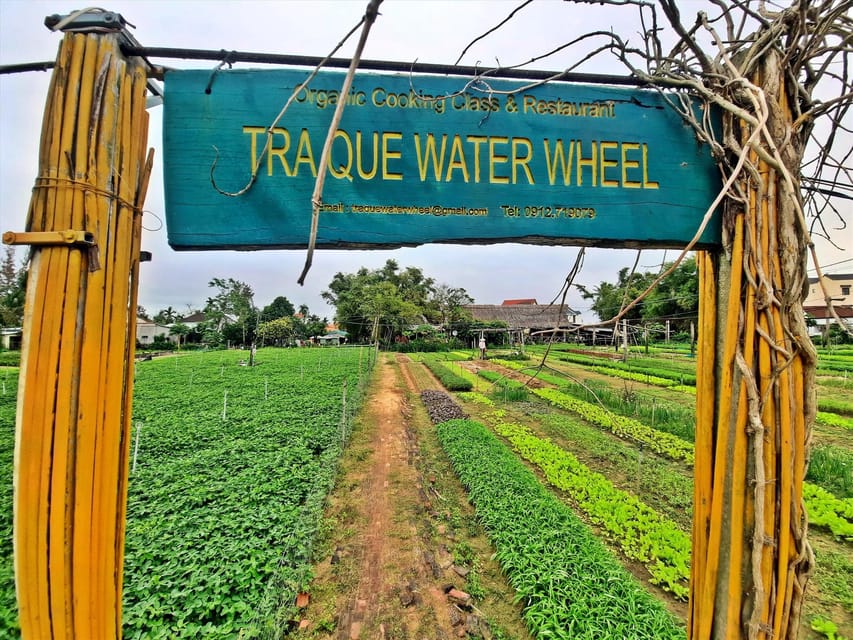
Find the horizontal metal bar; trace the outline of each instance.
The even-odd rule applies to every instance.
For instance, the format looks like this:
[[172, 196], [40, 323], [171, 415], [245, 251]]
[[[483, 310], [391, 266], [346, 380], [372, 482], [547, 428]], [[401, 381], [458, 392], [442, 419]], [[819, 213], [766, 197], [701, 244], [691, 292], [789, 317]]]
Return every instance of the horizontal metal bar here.
[[0, 75], [11, 74], [35, 71], [47, 71], [54, 68], [56, 62], [50, 61], [45, 61], [43, 62], [38, 62], [4, 65], [0, 65]]
[[[498, 78], [541, 80], [553, 79], [572, 82], [618, 85], [643, 86], [645, 82], [635, 77], [610, 75], [509, 68], [491, 68], [438, 64], [372, 60], [360, 60], [359, 69], [408, 73], [428, 73], [471, 77], [485, 74], [489, 77]], [[122, 52], [127, 56], [132, 56], [219, 61], [229, 63], [239, 62], [314, 67], [322, 61], [321, 57], [220, 50], [209, 50], [157, 47], [137, 47], [121, 46]], [[351, 61], [346, 58], [330, 58], [324, 66], [332, 68], [348, 68]]]

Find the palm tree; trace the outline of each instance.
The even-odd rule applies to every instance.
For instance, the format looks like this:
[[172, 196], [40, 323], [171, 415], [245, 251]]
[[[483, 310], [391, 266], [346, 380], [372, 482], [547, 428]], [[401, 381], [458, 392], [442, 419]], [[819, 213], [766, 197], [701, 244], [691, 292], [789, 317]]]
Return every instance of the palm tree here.
[[178, 343], [177, 341], [178, 350], [180, 350], [181, 344], [181, 337], [187, 335], [190, 331], [190, 327], [187, 325], [179, 322], [173, 324], [170, 328], [170, 335], [174, 335], [178, 337]]

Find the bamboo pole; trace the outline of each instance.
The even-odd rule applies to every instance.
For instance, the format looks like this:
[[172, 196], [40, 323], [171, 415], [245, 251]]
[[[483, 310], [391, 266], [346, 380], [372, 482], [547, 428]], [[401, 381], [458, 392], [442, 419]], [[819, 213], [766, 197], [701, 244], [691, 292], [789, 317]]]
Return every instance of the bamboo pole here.
[[[797, 637], [803, 590], [811, 572], [812, 558], [802, 506], [802, 492], [814, 405], [813, 393], [814, 351], [806, 332], [802, 309], [806, 243], [797, 202], [795, 152], [786, 156], [792, 167], [782, 166], [778, 149], [789, 143], [792, 123], [777, 55], [769, 52], [752, 78], [757, 121], [766, 123], [757, 137], [744, 121], [728, 124], [732, 137], [745, 147], [747, 161], [736, 191], [743, 197], [729, 199], [724, 210], [725, 250], [712, 261], [704, 256], [700, 273], [700, 318], [716, 317], [716, 326], [704, 326], [697, 375], [697, 415], [693, 558], [688, 633], [691, 640], [718, 640], [737, 638], [784, 640]], [[713, 403], [702, 397], [711, 388], [716, 389]], [[707, 285], [709, 278], [718, 284], [715, 292]], [[765, 147], [759, 154], [752, 144]], [[778, 164], [765, 161], [775, 155]]]
[[100, 639], [121, 636], [121, 586], [139, 253], [141, 209], [152, 161], [146, 158], [145, 72], [140, 62], [122, 57], [117, 34], [77, 34], [66, 35], [61, 43], [45, 111], [38, 175], [27, 221], [27, 231], [86, 231], [94, 235], [97, 254], [75, 245], [33, 245], [25, 309], [24, 338], [16, 428], [14, 522], [15, 571], [22, 638]]

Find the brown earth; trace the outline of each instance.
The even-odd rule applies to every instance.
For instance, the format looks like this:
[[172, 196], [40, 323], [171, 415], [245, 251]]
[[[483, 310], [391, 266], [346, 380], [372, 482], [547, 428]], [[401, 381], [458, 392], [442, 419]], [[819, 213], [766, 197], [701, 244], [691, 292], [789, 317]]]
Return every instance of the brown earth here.
[[[410, 373], [408, 357], [395, 361], [380, 357], [365, 408], [341, 464], [338, 480], [329, 500], [326, 516], [327, 528], [321, 535], [325, 558], [316, 565], [309, 602], [302, 610], [295, 637], [335, 638], [341, 640], [405, 639], [436, 640], [463, 637], [494, 637], [488, 620], [508, 618], [513, 638], [529, 638], [520, 621], [520, 608], [512, 603], [512, 593], [489, 556], [491, 552], [450, 469], [437, 464], [429, 448], [429, 423], [422, 408], [409, 399], [422, 388], [439, 388], [437, 381], [423, 376], [424, 368], [418, 364], [418, 380]], [[473, 574], [483, 589], [475, 607], [466, 585]], [[480, 607], [490, 607], [495, 610], [488, 618]]]

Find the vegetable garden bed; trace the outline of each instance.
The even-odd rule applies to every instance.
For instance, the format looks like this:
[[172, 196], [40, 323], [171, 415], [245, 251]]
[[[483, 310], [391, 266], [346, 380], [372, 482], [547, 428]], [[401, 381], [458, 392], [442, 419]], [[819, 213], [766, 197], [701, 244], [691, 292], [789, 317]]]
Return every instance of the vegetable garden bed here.
[[[248, 354], [239, 350], [172, 356], [137, 364], [131, 458], [124, 582], [124, 637], [129, 639], [271, 637], [274, 629], [285, 629], [298, 592], [311, 578], [310, 564], [312, 543], [351, 418], [356, 411], [361, 389], [360, 378], [367, 375], [368, 354], [353, 348], [289, 350], [259, 349], [254, 367], [245, 366]], [[14, 422], [14, 395], [0, 396], [0, 465], [6, 479], [0, 507], [3, 540], [0, 549], [0, 637], [15, 636], [17, 626], [11, 563], [11, 463]]]

